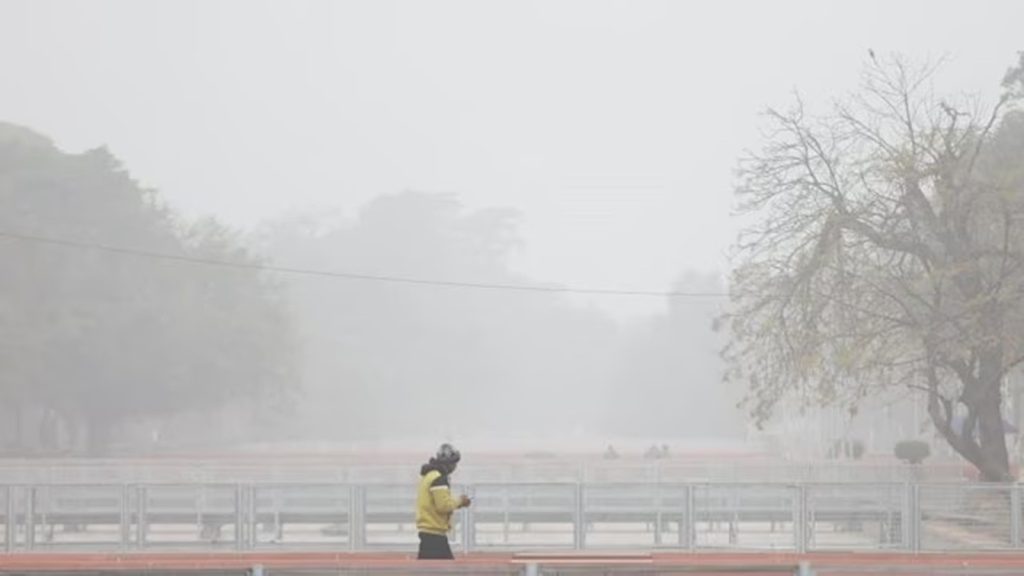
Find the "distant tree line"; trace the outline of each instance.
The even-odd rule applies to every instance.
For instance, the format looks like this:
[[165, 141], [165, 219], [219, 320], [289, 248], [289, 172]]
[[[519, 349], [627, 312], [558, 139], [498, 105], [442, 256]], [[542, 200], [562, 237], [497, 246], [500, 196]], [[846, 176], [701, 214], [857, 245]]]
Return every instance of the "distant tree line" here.
[[[258, 263], [230, 231], [214, 220], [184, 221], [162, 204], [156, 194], [135, 182], [108, 151], [101, 148], [74, 155], [59, 151], [47, 138], [12, 124], [0, 124], [0, 335], [0, 443], [7, 452], [72, 452], [98, 454], [105, 452], [133, 426], [188, 412], [199, 413], [285, 393], [295, 385], [294, 343], [288, 309], [281, 286], [259, 272], [164, 260], [89, 248], [97, 245], [240, 263]], [[65, 246], [35, 241], [31, 236], [68, 241]]]

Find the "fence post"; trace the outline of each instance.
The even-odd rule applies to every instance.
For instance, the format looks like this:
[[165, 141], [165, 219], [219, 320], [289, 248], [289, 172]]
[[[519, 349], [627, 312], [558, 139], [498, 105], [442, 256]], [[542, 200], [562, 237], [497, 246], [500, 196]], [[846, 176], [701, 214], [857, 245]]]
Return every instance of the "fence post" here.
[[15, 516], [16, 512], [15, 503], [16, 492], [12, 484], [5, 486], [6, 509], [5, 524], [5, 548], [7, 552], [12, 552], [15, 544], [17, 526]]
[[130, 489], [128, 485], [124, 483], [121, 490], [119, 505], [120, 519], [120, 546], [122, 550], [127, 550], [130, 544], [130, 525], [131, 521], [130, 500]]
[[[462, 542], [464, 555], [470, 553], [473, 549], [475, 537], [475, 531], [473, 511], [473, 507], [471, 506], [463, 509]], [[466, 494], [471, 500], [475, 498], [475, 491], [473, 486], [466, 486]]]
[[904, 544], [907, 549], [912, 552], [916, 552], [920, 551], [921, 543], [921, 524], [922, 520], [920, 506], [920, 485], [913, 483], [906, 483], [905, 488], [903, 522], [903, 530]]
[[234, 510], [234, 518], [233, 522], [234, 526], [234, 539], [236, 551], [241, 551], [243, 547], [244, 534], [242, 528], [242, 502], [241, 485], [236, 483], [233, 490]]
[[662, 501], [662, 495], [661, 484], [659, 483], [655, 485], [655, 515], [654, 538], [655, 546], [662, 546], [662, 541], [663, 508]]
[[357, 502], [358, 496], [356, 487], [352, 485], [348, 485], [349, 496], [348, 517], [348, 538], [349, 550], [354, 552], [356, 550]]
[[808, 523], [808, 497], [806, 484], [798, 484], [796, 487], [796, 498], [794, 516], [794, 530], [796, 538], [796, 548], [798, 553], [804, 553], [807, 551], [810, 533]]
[[1021, 543], [1021, 508], [1020, 487], [1017, 483], [1010, 485], [1010, 536], [1011, 546], [1015, 548], [1019, 547]]
[[257, 512], [258, 508], [257, 503], [258, 491], [256, 485], [249, 485], [247, 488], [248, 497], [247, 508], [248, 544], [249, 550], [255, 550], [258, 543], [258, 519]]
[[689, 551], [693, 551], [696, 539], [695, 536], [695, 503], [694, 486], [691, 484], [687, 484], [684, 491], [685, 503], [685, 508], [680, 526], [679, 533], [680, 543], [682, 547]]
[[25, 543], [26, 541], [26, 548], [30, 551], [34, 549], [35, 537], [35, 510], [36, 492], [38, 487], [33, 485], [28, 487], [27, 493], [25, 526], [26, 534]]
[[350, 525], [349, 529], [350, 549], [353, 551], [361, 550], [364, 546], [364, 530], [366, 503], [365, 500], [365, 491], [362, 486], [352, 485], [350, 488]]
[[912, 551], [914, 548], [913, 539], [914, 525], [916, 521], [912, 512], [914, 495], [913, 490], [913, 485], [906, 481], [903, 486], [903, 491], [901, 511], [901, 536], [903, 548], [907, 551]]
[[136, 546], [141, 549], [144, 548], [147, 537], [147, 489], [143, 484], [137, 487], [137, 533]]
[[586, 530], [584, 504], [584, 483], [577, 483], [575, 487], [574, 538], [575, 549], [580, 550], [585, 547], [585, 534]]

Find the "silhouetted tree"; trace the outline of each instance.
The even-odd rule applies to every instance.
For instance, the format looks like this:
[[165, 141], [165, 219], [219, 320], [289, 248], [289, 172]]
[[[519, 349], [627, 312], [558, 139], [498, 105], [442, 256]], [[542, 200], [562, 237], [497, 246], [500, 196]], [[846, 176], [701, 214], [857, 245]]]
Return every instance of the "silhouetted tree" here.
[[[152, 191], [140, 187], [104, 148], [77, 154], [62, 153], [46, 138], [18, 126], [0, 123], [0, 232], [24, 237], [0, 236], [0, 256], [7, 272], [0, 276], [0, 393], [16, 414], [36, 408], [47, 412], [45, 430], [56, 413], [91, 454], [105, 451], [117, 426], [135, 417], [161, 415], [220, 405], [293, 384], [291, 331], [281, 291], [258, 271], [190, 263], [95, 248], [101, 246], [185, 257], [250, 264], [257, 263], [224, 228], [211, 220], [190, 224], [177, 220]], [[49, 243], [38, 239], [55, 239], [65, 244]]]

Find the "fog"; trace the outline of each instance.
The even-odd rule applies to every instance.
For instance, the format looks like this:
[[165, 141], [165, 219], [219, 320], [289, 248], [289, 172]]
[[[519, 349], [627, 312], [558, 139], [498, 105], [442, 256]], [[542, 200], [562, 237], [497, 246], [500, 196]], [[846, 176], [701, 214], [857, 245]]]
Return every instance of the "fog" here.
[[712, 327], [728, 306], [730, 250], [741, 224], [733, 215], [736, 160], [760, 142], [760, 112], [800, 94], [811, 110], [854, 86], [869, 50], [924, 60], [947, 57], [940, 87], [992, 96], [1014, 58], [1024, 5], [1014, 2], [766, 2], [578, 1], [438, 2], [3, 0], [0, 11], [0, 253], [7, 264], [0, 277], [1, 449], [8, 454], [190, 451], [258, 446], [430, 446], [446, 440], [480, 449], [603, 451], [606, 446], [761, 446], [738, 404], [744, 389], [723, 382], [726, 332]]

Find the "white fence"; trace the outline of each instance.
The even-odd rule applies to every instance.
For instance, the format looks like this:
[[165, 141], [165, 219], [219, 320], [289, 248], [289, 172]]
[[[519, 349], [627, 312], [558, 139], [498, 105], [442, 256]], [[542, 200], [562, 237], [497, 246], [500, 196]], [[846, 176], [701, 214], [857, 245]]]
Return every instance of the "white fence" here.
[[[625, 549], [830, 551], [857, 550], [1011, 550], [1021, 548], [1021, 488], [1015, 485], [878, 483], [806, 483], [802, 484], [662, 483], [478, 483], [461, 487], [474, 498], [474, 505], [460, 514], [452, 540], [460, 551]], [[413, 522], [414, 484], [272, 484], [46, 484], [0, 486], [3, 543], [7, 551], [42, 550], [352, 550], [412, 550], [418, 540]]]

